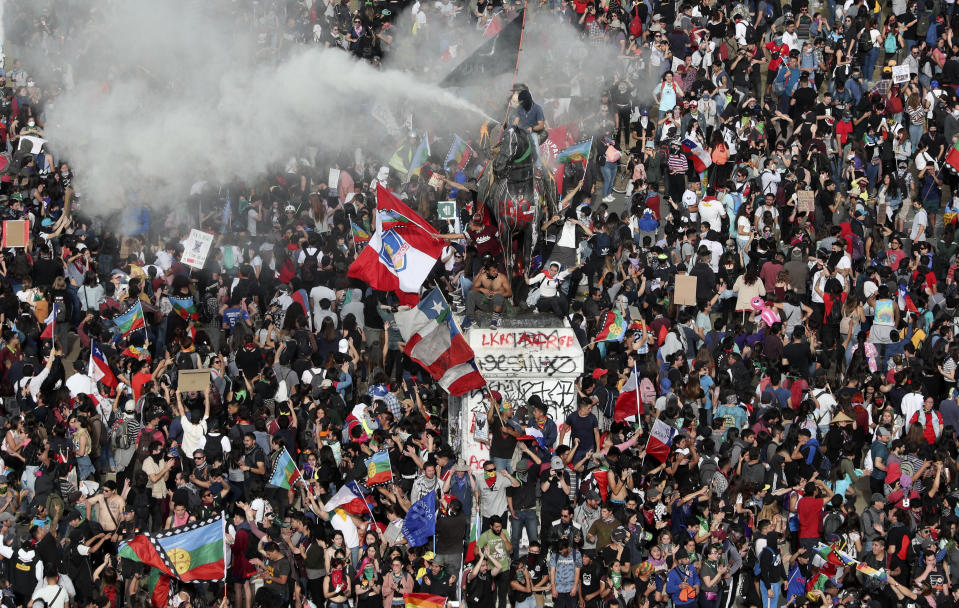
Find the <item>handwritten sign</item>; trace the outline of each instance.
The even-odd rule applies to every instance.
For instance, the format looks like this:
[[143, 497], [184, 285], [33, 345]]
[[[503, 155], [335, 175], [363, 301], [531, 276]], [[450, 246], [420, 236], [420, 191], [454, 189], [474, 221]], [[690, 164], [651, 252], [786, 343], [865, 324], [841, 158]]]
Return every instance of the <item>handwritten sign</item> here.
[[893, 83], [896, 84], [907, 83], [910, 79], [910, 71], [908, 65], [896, 65], [892, 67]]
[[811, 213], [814, 206], [815, 194], [810, 190], [799, 190], [797, 193], [797, 201], [796, 210], [798, 214], [804, 212], [808, 215]]
[[182, 263], [197, 269], [202, 269], [209, 253], [214, 238], [213, 234], [201, 231], [196, 229], [192, 229], [189, 238], [187, 239], [183, 255], [181, 259]]
[[431, 187], [438, 190], [442, 188], [444, 181], [436, 174], [432, 174], [430, 178], [428, 184]]

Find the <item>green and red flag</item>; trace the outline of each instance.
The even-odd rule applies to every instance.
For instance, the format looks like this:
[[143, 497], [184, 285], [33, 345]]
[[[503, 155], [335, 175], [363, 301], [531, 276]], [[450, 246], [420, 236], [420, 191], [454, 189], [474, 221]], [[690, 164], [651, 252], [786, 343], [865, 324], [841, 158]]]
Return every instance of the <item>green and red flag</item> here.
[[141, 303], [138, 301], [135, 305], [131, 307], [125, 312], [115, 317], [114, 321], [121, 331], [124, 338], [134, 331], [145, 328], [145, 320]]
[[151, 603], [154, 608], [163, 608], [170, 605], [170, 597], [171, 587], [170, 585], [171, 577], [163, 573], [156, 568], [151, 568], [151, 572], [145, 582], [145, 588], [151, 599]]
[[480, 536], [481, 522], [478, 510], [473, 518], [470, 530], [467, 548], [466, 551], [465, 560], [467, 563], [471, 562], [476, 558], [477, 552], [476, 548], [479, 536]]
[[273, 466], [273, 470], [269, 483], [273, 486], [287, 489], [291, 489], [293, 485], [300, 477], [300, 473], [293, 459], [287, 450], [284, 447], [283, 450], [278, 456]]
[[122, 557], [143, 563], [157, 569], [163, 574], [185, 582], [194, 581], [222, 581], [225, 577], [225, 551], [224, 534], [225, 520], [222, 513], [209, 518], [155, 534], [141, 533], [121, 545], [118, 554]]

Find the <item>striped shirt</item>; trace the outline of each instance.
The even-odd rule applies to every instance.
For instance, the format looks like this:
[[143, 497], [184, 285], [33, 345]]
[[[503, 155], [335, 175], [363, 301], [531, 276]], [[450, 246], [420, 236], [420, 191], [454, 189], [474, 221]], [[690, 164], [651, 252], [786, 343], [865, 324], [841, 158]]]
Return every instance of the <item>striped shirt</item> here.
[[683, 154], [670, 154], [668, 157], [668, 165], [670, 173], [685, 173], [688, 169], [688, 158]]

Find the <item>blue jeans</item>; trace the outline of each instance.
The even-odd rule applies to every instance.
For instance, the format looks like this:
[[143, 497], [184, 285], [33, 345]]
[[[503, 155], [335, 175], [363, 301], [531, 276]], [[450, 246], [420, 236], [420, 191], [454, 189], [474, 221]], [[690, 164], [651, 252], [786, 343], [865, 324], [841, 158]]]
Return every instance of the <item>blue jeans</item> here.
[[514, 608], [536, 608], [536, 596], [532, 594], [524, 600], [515, 603]]
[[762, 581], [760, 581], [760, 593], [762, 600], [762, 608], [777, 608], [779, 604], [781, 593], [781, 583], [773, 583], [771, 586], [774, 597], [770, 598], [768, 593], [770, 588]]
[[78, 480], [81, 481], [86, 479], [95, 471], [89, 455], [85, 455], [83, 456], [77, 456], [76, 460], [77, 464]]
[[868, 51], [864, 58], [863, 75], [866, 80], [871, 81], [873, 80], [873, 73], [879, 54], [879, 48], [874, 47], [869, 51]]
[[601, 172], [603, 179], [603, 197], [609, 196], [612, 192], [613, 184], [618, 168], [617, 163], [611, 163], [606, 161], [601, 168]]
[[492, 460], [495, 465], [497, 470], [505, 470], [512, 475], [513, 473], [511, 466], [511, 458], [492, 458]]
[[511, 541], [513, 548], [513, 559], [518, 559], [519, 555], [519, 547], [523, 528], [525, 527], [529, 541], [533, 542], [538, 540], [538, 530], [539, 522], [535, 510], [531, 509], [525, 510], [516, 510], [517, 517], [510, 517], [511, 529]]
[[914, 151], [918, 145], [919, 141], [923, 134], [923, 125], [910, 124], [908, 128], [909, 138]]

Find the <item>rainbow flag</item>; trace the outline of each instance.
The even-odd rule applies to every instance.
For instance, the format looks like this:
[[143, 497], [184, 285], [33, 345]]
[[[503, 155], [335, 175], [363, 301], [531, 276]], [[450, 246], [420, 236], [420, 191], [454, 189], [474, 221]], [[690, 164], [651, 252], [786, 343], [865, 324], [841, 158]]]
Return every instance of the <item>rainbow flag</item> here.
[[174, 312], [183, 319], [188, 321], [198, 319], [198, 313], [192, 297], [193, 296], [184, 298], [169, 297]]
[[269, 483], [273, 486], [287, 489], [291, 489], [295, 483], [300, 477], [300, 473], [295, 463], [285, 447], [275, 461]]
[[372, 238], [370, 233], [354, 222], [351, 222], [351, 226], [353, 238], [355, 244], [365, 244], [369, 242]]
[[392, 482], [392, 474], [388, 451], [384, 450], [376, 453], [371, 457], [365, 460], [368, 475], [366, 483], [368, 487]]
[[600, 332], [597, 334], [596, 341], [622, 341], [626, 333], [627, 326], [621, 312], [617, 311], [611, 311], [607, 313], [604, 325]]
[[127, 336], [134, 331], [141, 329], [145, 329], [145, 320], [141, 303], [138, 301], [135, 305], [131, 307], [125, 312], [114, 318], [114, 321], [121, 331], [123, 337]]
[[403, 595], [404, 602], [406, 608], [443, 608], [447, 601], [445, 597], [424, 593], [409, 593]]
[[874, 578], [880, 581], [885, 581], [888, 579], [888, 575], [884, 569], [877, 570], [869, 566], [862, 562], [857, 562], [856, 567], [857, 571], [867, 576]]

